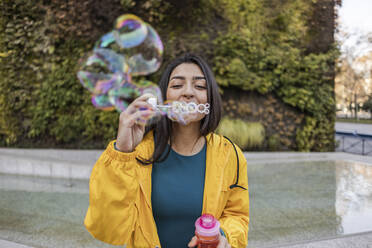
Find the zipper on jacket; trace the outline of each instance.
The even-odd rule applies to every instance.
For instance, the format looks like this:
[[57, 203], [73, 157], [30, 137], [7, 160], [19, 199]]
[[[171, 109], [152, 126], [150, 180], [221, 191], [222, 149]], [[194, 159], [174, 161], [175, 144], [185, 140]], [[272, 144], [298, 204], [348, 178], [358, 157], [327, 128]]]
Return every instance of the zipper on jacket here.
[[245, 190], [248, 190], [242, 186], [238, 185], [239, 177], [239, 158], [238, 153], [234, 144], [230, 139], [225, 136], [223, 137], [225, 138], [232, 144], [235, 151], [236, 156], [237, 160], [237, 173], [236, 182], [234, 184], [230, 185], [230, 189], [237, 187], [241, 188]]

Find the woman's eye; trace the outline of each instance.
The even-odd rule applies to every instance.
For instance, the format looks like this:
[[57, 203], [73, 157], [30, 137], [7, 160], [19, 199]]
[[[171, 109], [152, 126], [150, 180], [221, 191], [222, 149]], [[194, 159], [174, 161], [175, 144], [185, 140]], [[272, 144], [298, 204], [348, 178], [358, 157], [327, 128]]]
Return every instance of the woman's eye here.
[[196, 87], [199, 89], [206, 89], [206, 87], [202, 85], [197, 85]]
[[181, 88], [183, 86], [181, 85], [172, 85], [171, 88]]

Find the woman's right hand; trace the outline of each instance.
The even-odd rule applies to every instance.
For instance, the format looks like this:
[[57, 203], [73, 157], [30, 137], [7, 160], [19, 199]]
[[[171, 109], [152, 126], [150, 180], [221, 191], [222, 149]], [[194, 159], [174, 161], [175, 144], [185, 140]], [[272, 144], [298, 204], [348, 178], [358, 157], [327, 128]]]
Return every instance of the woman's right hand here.
[[134, 151], [135, 147], [142, 141], [145, 129], [146, 121], [154, 115], [156, 111], [153, 109], [152, 105], [147, 102], [147, 99], [154, 97], [152, 94], [144, 94], [133, 101], [127, 108], [127, 109], [120, 114], [118, 132], [116, 144], [116, 148], [121, 151], [128, 153]]

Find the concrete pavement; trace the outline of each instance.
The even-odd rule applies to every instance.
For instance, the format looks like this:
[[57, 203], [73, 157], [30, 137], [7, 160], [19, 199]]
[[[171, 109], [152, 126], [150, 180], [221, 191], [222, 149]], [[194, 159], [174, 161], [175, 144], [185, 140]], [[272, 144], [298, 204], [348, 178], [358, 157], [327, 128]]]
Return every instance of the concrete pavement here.
[[16, 149], [0, 148], [0, 173], [10, 174], [52, 177], [57, 178], [88, 179], [93, 165], [103, 151], [104, 150], [73, 150], [51, 149]]
[[372, 248], [372, 232], [366, 232], [368, 233], [364, 233], [353, 235], [346, 235], [342, 237], [338, 237], [333, 239], [322, 240], [309, 242], [303, 242], [295, 244], [290, 244], [277, 246], [263, 247], [260, 248], [318, 248]]
[[3, 248], [34, 248], [29, 246], [28, 246], [12, 242], [4, 240], [1, 240], [0, 238], [0, 247]]

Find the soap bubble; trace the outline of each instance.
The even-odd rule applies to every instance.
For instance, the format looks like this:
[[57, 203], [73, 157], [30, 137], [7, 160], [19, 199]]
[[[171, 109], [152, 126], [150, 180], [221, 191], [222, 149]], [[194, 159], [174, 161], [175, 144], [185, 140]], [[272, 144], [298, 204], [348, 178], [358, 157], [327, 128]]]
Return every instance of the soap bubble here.
[[[116, 42], [114, 35], [114, 32], [112, 31], [102, 36], [95, 44], [94, 49], [99, 48], [105, 48], [112, 49], [117, 52], [119, 51], [119, 46], [115, 44], [117, 43]], [[115, 45], [118, 47], [115, 50]]]
[[93, 50], [97, 55], [103, 58], [108, 65], [108, 67], [110, 71], [116, 73], [116, 72], [121, 73], [128, 73], [129, 69], [129, 68], [125, 60], [124, 56], [121, 55], [109, 49], [97, 48]]
[[119, 17], [116, 23], [114, 30], [102, 36], [95, 46], [95, 49], [100, 48], [108, 48], [124, 56], [130, 68], [130, 73], [134, 76], [143, 75], [147, 75], [156, 71], [160, 68], [164, 48], [160, 38], [156, 31], [148, 24], [144, 22], [139, 18], [133, 15], [127, 14]]
[[114, 110], [115, 108], [111, 103], [108, 96], [103, 94], [104, 95], [92, 95], [91, 102], [92, 100], [92, 103], [96, 108], [108, 111], [110, 110]]
[[131, 49], [128, 49], [127, 55], [126, 57], [133, 76], [142, 75], [146, 75], [154, 72], [159, 69], [161, 63], [161, 59], [163, 54], [163, 45], [160, 39], [158, 34], [156, 32], [151, 26], [146, 24], [148, 29], [148, 33], [145, 40], [139, 45]]
[[139, 80], [141, 81], [129, 83], [128, 81], [116, 88], [111, 89], [108, 93], [109, 99], [112, 105], [116, 107], [119, 112], [121, 112], [125, 110], [129, 104], [131, 102], [140, 96], [146, 93], [149, 93], [157, 97], [158, 102], [162, 102], [160, 96], [162, 95], [158, 86], [152, 82], [147, 80]]
[[109, 99], [109, 100], [113, 106], [114, 105], [119, 112], [121, 112], [125, 110], [129, 104], [131, 102], [140, 95], [140, 92], [137, 86], [131, 83], [127, 82], [125, 83], [119, 87], [111, 89], [108, 93]]
[[148, 93], [149, 93], [156, 97], [158, 103], [162, 103], [163, 101], [161, 95], [162, 95], [161, 92], [160, 88], [154, 83], [148, 80], [141, 80], [134, 83], [139, 87], [140, 95], [142, 95]]
[[154, 72], [160, 67], [163, 51], [163, 45], [159, 36], [153, 28], [138, 17], [131, 14], [127, 14], [119, 17], [115, 23], [114, 30], [105, 34], [96, 42], [93, 50], [81, 64], [77, 75], [81, 84], [93, 94], [92, 98], [92, 102], [95, 107], [105, 110], [111, 110], [115, 108], [120, 112], [125, 110], [130, 103], [136, 98], [145, 93], [150, 93], [157, 97], [158, 102], [162, 102], [161, 91], [157, 85], [147, 80], [132, 80], [132, 76], [147, 75]]
[[125, 48], [131, 48], [140, 45], [144, 41], [146, 37], [148, 32], [148, 28], [146, 24], [138, 17], [134, 15], [130, 14], [126, 14], [117, 18], [115, 25], [115, 28], [113, 33], [116, 41], [120, 47]]
[[80, 65], [80, 69], [77, 75], [80, 81], [80, 83], [92, 93], [95, 94], [103, 94], [108, 92], [111, 88], [119, 86], [123, 80], [128, 80], [129, 76], [128, 72], [129, 68], [125, 62], [123, 57], [108, 49], [95, 49], [88, 57], [85, 62]]

